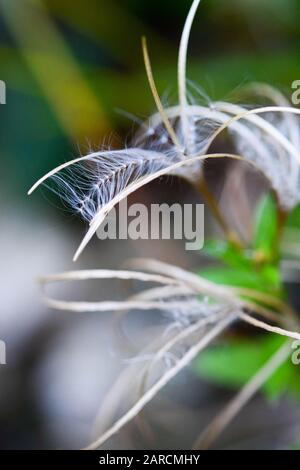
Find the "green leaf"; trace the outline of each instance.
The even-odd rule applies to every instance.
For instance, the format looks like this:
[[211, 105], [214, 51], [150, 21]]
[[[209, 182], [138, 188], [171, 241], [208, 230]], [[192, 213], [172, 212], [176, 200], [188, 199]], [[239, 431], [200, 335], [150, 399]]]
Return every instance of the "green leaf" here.
[[288, 227], [300, 229], [300, 204], [296, 206], [289, 214], [285, 225]]
[[209, 280], [218, 284], [222, 284], [237, 287], [242, 287], [261, 290], [261, 283], [259, 277], [256, 276], [254, 272], [250, 271], [247, 269], [237, 269], [213, 267], [205, 270], [202, 270], [199, 274]]
[[215, 239], [206, 241], [204, 246], [202, 252], [218, 260], [223, 262], [227, 265], [233, 267], [250, 267], [250, 260], [246, 256], [244, 251], [236, 247], [230, 243], [224, 240], [217, 240]]
[[276, 290], [280, 291], [282, 287], [281, 279], [280, 275], [280, 271], [278, 267], [273, 265], [267, 264], [268, 265], [263, 265], [259, 271], [258, 270], [259, 274], [261, 280], [264, 284], [267, 290], [269, 286]]
[[[220, 385], [235, 389], [239, 388], [247, 383], [279, 348], [283, 344], [284, 340], [278, 336], [272, 335], [268, 335], [259, 339], [254, 339], [234, 341], [226, 345], [213, 348], [203, 351], [195, 363], [195, 370], [199, 375]], [[300, 372], [290, 359], [287, 359], [269, 379], [264, 385], [262, 389], [266, 396], [272, 400], [276, 399], [284, 393], [288, 392], [294, 397], [300, 400]]]
[[254, 242], [253, 246], [256, 251], [262, 254], [262, 256], [269, 260], [274, 258], [277, 254], [277, 216], [276, 205], [271, 195], [267, 195], [262, 199], [257, 208], [255, 218]]
[[270, 266], [265, 266], [263, 271], [255, 271], [254, 269], [244, 268], [236, 268], [238, 269], [223, 267], [212, 267], [199, 271], [199, 275], [217, 284], [221, 284], [236, 287], [253, 289], [260, 292], [271, 293], [275, 295], [281, 296], [279, 276], [277, 268]]

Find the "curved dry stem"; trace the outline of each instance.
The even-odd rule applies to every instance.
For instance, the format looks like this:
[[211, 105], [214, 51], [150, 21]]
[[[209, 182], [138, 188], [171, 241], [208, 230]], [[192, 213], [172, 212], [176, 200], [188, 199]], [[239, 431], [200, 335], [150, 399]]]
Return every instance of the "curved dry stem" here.
[[214, 324], [220, 319], [225, 316], [225, 313], [230, 313], [228, 312], [224, 312], [209, 315], [208, 317], [202, 318], [197, 322], [184, 329], [174, 336], [168, 341], [157, 351], [149, 365], [145, 371], [142, 377], [141, 382], [141, 396], [145, 393], [146, 388], [148, 379], [150, 375], [152, 369], [156, 363], [160, 361], [169, 350], [182, 341], [206, 326], [210, 324]]
[[[176, 287], [176, 291], [174, 291], [175, 286], [171, 285], [172, 286], [157, 287], [151, 288], [133, 295], [127, 300], [134, 301], [145, 301], [162, 300], [170, 298], [179, 296], [188, 297], [194, 294], [193, 290], [188, 287], [177, 284]], [[114, 318], [114, 324], [120, 336], [122, 336], [121, 331], [120, 323], [129, 311], [122, 310], [118, 312]]]
[[134, 300], [145, 300], [164, 299], [172, 297], [185, 296], [189, 296], [194, 295], [194, 291], [190, 287], [181, 285], [177, 285], [175, 291], [173, 286], [168, 286], [151, 288], [132, 296], [131, 299]]
[[261, 316], [267, 320], [273, 322], [280, 324], [283, 326], [287, 326], [287, 319], [284, 317], [265, 307], [261, 305], [256, 303], [255, 301], [247, 300], [243, 300], [241, 304], [242, 308], [249, 310], [254, 313]]
[[[247, 288], [241, 288], [231, 287], [230, 289], [235, 292], [240, 296], [245, 296], [250, 297], [255, 300], [263, 303], [269, 306], [274, 308], [280, 312], [285, 314], [292, 319], [295, 320], [296, 314], [292, 308], [288, 304], [284, 302], [280, 299], [269, 294], [251, 289]], [[278, 315], [276, 318], [278, 319]]]
[[66, 168], [70, 166], [79, 162], [91, 159], [100, 155], [105, 155], [105, 154], [109, 155], [111, 152], [109, 151], [105, 151], [107, 152], [94, 152], [85, 156], [76, 158], [77, 159], [70, 160], [56, 167], [50, 171], [48, 172], [35, 182], [34, 184], [29, 190], [27, 194], [30, 195], [46, 180], [57, 173]]
[[211, 192], [207, 184], [203, 175], [200, 177], [200, 181], [197, 187], [202, 195], [205, 201], [210, 209], [212, 214], [219, 225], [223, 231], [225, 236], [229, 242], [233, 243], [236, 246], [241, 247], [243, 244], [239, 236], [228, 224], [220, 210], [219, 205], [215, 198]]
[[140, 259], [128, 261], [130, 266], [152, 271], [152, 273], [119, 270], [91, 270], [73, 271], [40, 277], [40, 282], [43, 286], [49, 283], [56, 282], [87, 280], [96, 279], [108, 279], [137, 280], [144, 282], [153, 282], [164, 284], [164, 287], [150, 289], [137, 294], [124, 301], [76, 302], [53, 299], [45, 296], [43, 300], [50, 307], [62, 310], [71, 310], [79, 312], [88, 311], [123, 311], [140, 308], [144, 310], [154, 309], [169, 310], [173, 308], [191, 308], [195, 306], [195, 301], [182, 300], [171, 302], [162, 300], [179, 295], [204, 294], [228, 303], [252, 309], [272, 321], [283, 322], [285, 318], [281, 318], [273, 312], [248, 300], [243, 302], [237, 295], [243, 295], [251, 297], [256, 300], [264, 302], [288, 314], [294, 319], [294, 312], [286, 304], [271, 296], [249, 289], [234, 288], [215, 284], [194, 274], [174, 266], [154, 260]]
[[178, 309], [186, 309], [195, 307], [195, 302], [190, 304], [186, 301], [170, 302], [164, 302], [160, 301], [154, 302], [144, 301], [102, 301], [98, 302], [80, 301], [65, 301], [43, 296], [42, 299], [44, 304], [51, 308], [59, 310], [78, 312], [99, 312], [137, 310], [155, 310], [153, 309], [170, 311]]
[[[254, 82], [244, 87], [244, 91], [248, 92], [253, 93], [257, 96], [263, 97], [268, 99], [278, 106], [290, 106], [290, 102], [282, 92], [270, 85], [265, 83]], [[290, 138], [293, 143], [296, 147], [299, 145], [299, 136], [300, 138], [298, 122], [293, 118], [295, 117], [288, 114], [286, 118], [288, 122], [287, 131], [289, 132]]]
[[[125, 369], [118, 376], [112, 386], [107, 393], [101, 403], [94, 422], [91, 441], [96, 436], [105, 431], [110, 425], [120, 404], [124, 402], [124, 390], [130, 390], [134, 389], [130, 397], [131, 398], [136, 395], [136, 388], [137, 384], [136, 377], [139, 377], [147, 366], [147, 362], [136, 362], [134, 361], [129, 363]], [[155, 339], [149, 343], [147, 340], [147, 346], [139, 353], [139, 357], [153, 357], [153, 352], [161, 347], [161, 327], [155, 328], [152, 337]]]
[[246, 308], [254, 311], [269, 320], [286, 325], [286, 318], [280, 316], [271, 310], [250, 300], [241, 299], [238, 295], [247, 295], [258, 301], [264, 301], [271, 307], [277, 308], [280, 312], [285, 313], [293, 320], [295, 319], [295, 314], [291, 308], [284, 303], [272, 296], [255, 291], [251, 289], [243, 289], [231, 287], [214, 283], [205, 279], [198, 275], [189, 272], [181, 268], [157, 260], [151, 259], [138, 258], [127, 262], [127, 266], [167, 275], [193, 289], [195, 294], [201, 293], [232, 304], [237, 305], [241, 308]]
[[279, 334], [279, 335], [295, 339], [300, 340], [300, 333], [293, 331], [286, 330], [279, 327], [276, 327], [256, 319], [249, 315], [245, 313], [239, 313], [238, 316], [240, 319], [251, 325], [269, 332]]
[[[219, 123], [226, 124], [231, 117], [226, 113], [216, 110], [215, 109], [197, 105], [189, 105], [186, 110], [187, 117], [194, 117], [211, 120]], [[231, 128], [237, 132], [240, 136], [242, 138], [248, 142], [259, 154], [265, 151], [265, 150], [257, 136], [250, 131], [246, 126], [241, 123], [237, 122], [231, 124]], [[165, 108], [165, 112], [168, 118], [174, 119], [180, 117], [180, 106], [174, 106], [172, 107]], [[159, 113], [156, 113], [150, 117], [150, 125], [155, 128], [161, 123], [161, 117]]]
[[[261, 133], [268, 135], [278, 146], [278, 152], [281, 148], [285, 153], [277, 152], [283, 165], [287, 162], [289, 165], [289, 176], [293, 187], [296, 187], [299, 162], [300, 157], [299, 150], [294, 143], [289, 141], [277, 128], [265, 119], [261, 118], [258, 114], [269, 112], [280, 112], [286, 115], [298, 115], [300, 110], [290, 107], [279, 106], [275, 107], [273, 106], [249, 110], [245, 110], [241, 107], [227, 103], [213, 103], [211, 108], [195, 105], [188, 106], [186, 110], [187, 115], [194, 118], [209, 119], [215, 122], [221, 123], [216, 131], [212, 133], [210, 137], [207, 137], [205, 147], [203, 147], [203, 153], [207, 152], [214, 141], [222, 131], [228, 128], [235, 132], [244, 143], [248, 143], [250, 148], [254, 150], [259, 156], [263, 163], [266, 151], [266, 147], [262, 139], [246, 125], [240, 123], [239, 121], [243, 119], [250, 122], [259, 129]], [[165, 111], [169, 118], [175, 118], [180, 116], [180, 106], [173, 106], [175, 107], [166, 108]], [[269, 172], [260, 167], [259, 162], [255, 164], [252, 160], [255, 167], [266, 176], [273, 188], [274, 182], [272, 176]], [[159, 115], [155, 114], [150, 119], [151, 125], [155, 127], [160, 121]], [[252, 159], [244, 157], [244, 161], [251, 161]], [[226, 109], [226, 113], [217, 109], [218, 105], [221, 110]], [[280, 205], [285, 206], [284, 202], [280, 200]], [[231, 119], [229, 114], [236, 114]]]
[[[44, 303], [50, 307], [56, 309], [80, 312], [109, 311], [123, 311], [133, 309], [149, 310], [152, 309], [169, 310], [173, 309], [195, 307], [195, 301], [180, 300], [171, 302], [162, 300], [182, 293], [186, 295], [191, 293], [191, 289], [184, 286], [178, 280], [162, 275], [122, 270], [108, 270], [103, 269], [99, 270], [91, 270], [73, 271], [45, 276], [40, 278], [39, 281], [42, 286], [55, 282], [67, 282], [87, 280], [108, 279], [137, 280], [143, 282], [153, 282], [163, 284], [165, 288], [154, 288], [138, 294], [125, 301], [102, 301], [98, 302], [70, 301], [60, 300], [44, 296], [43, 299]], [[161, 290], [167, 288], [167, 291]], [[160, 299], [158, 297], [159, 293]]]
[[141, 272], [121, 270], [95, 269], [91, 270], [87, 270], [71, 271], [55, 274], [39, 277], [38, 281], [42, 284], [57, 282], [68, 281], [68, 282], [85, 280], [98, 279], [110, 279], [133, 280], [138, 280], [142, 282], [154, 282], [162, 284], [171, 285], [177, 285], [179, 282], [170, 277], [147, 273]]
[[[278, 112], [283, 113], [287, 113], [296, 114], [300, 115], [300, 109], [295, 108], [291, 107], [275, 106], [269, 106], [267, 107], [262, 107], [253, 109], [246, 111], [234, 116], [216, 130], [209, 139], [208, 143], [205, 149], [207, 151], [217, 137], [227, 128], [233, 123], [240, 120], [252, 115], [261, 114], [272, 112], [276, 113]], [[299, 152], [293, 154], [300, 164], [300, 156]]]
[[[223, 312], [209, 315], [208, 317], [202, 318], [197, 322], [185, 328], [176, 334], [161, 347], [155, 354], [153, 358], [147, 367], [142, 374], [141, 381], [139, 389], [139, 397], [142, 397], [145, 393], [147, 388], [147, 384], [151, 373], [154, 367], [172, 348], [199, 331], [201, 328], [201, 330], [210, 324], [214, 324], [219, 320], [224, 317], [225, 313], [230, 313], [225, 309]], [[145, 420], [143, 419], [141, 424], [143, 425], [143, 429], [147, 429], [149, 436], [152, 437], [149, 431], [145, 425]], [[137, 418], [143, 417], [143, 410], [138, 414]], [[139, 419], [138, 423], [139, 425], [140, 421]]]
[[224, 408], [213, 420], [196, 441], [193, 447], [194, 450], [199, 450], [208, 449], [212, 444], [253, 396], [284, 362], [286, 361], [290, 354], [290, 345], [289, 342], [281, 347], [264, 365], [253, 377]]
[[167, 274], [172, 278], [180, 282], [193, 289], [195, 293], [202, 293], [206, 295], [211, 296], [216, 299], [218, 299], [237, 305], [241, 305], [241, 301], [225, 286], [218, 285], [195, 274], [189, 272], [179, 267], [163, 262], [152, 259], [142, 258], [137, 258], [127, 262], [126, 265], [132, 267], [162, 274]]
[[[236, 131], [240, 136], [248, 141], [260, 154], [263, 150], [260, 142], [256, 135], [244, 126], [235, 126], [243, 119], [248, 120], [275, 139], [281, 146], [285, 150], [291, 154], [299, 161], [300, 156], [299, 151], [296, 146], [290, 143], [288, 139], [269, 122], [257, 115], [261, 113], [277, 112], [300, 115], [299, 109], [285, 106], [278, 106], [262, 107], [249, 110], [244, 109], [243, 107], [223, 102], [213, 102], [212, 108], [196, 105], [189, 105], [186, 109], [187, 116], [195, 116], [223, 123], [210, 137], [203, 153], [207, 152], [212, 143], [219, 135], [222, 131], [229, 127]], [[180, 106], [174, 106], [164, 109], [168, 118], [175, 118], [180, 116]], [[156, 113], [149, 119], [152, 126], [156, 127], [160, 121], [160, 115]], [[230, 118], [229, 114], [234, 114], [235, 116]]]
[[213, 105], [218, 109], [227, 113], [236, 116], [244, 115], [243, 118], [247, 120], [262, 130], [267, 133], [285, 150], [299, 161], [300, 159], [300, 155], [299, 151], [281, 132], [276, 129], [276, 127], [269, 122], [257, 115], [256, 113], [248, 115], [249, 110], [246, 109], [240, 106], [222, 102], [215, 102]]
[[[55, 299], [45, 296], [43, 296], [44, 303], [51, 308], [62, 310], [81, 312], [108, 311], [117, 311], [133, 309], [139, 309], [144, 310], [155, 309], [168, 310], [171, 308], [177, 308], [182, 307], [182, 302], [173, 302], [167, 303], [156, 301], [150, 301], [139, 299], [130, 299], [126, 301], [105, 301], [97, 302], [67, 301]], [[55, 282], [67, 282], [87, 280], [106, 279], [137, 280], [143, 282], [153, 282], [163, 284], [172, 288], [179, 287], [179, 282], [169, 277], [153, 274], [121, 270], [103, 270], [89, 270], [73, 271], [40, 277], [39, 281], [42, 286]]]
[[130, 156], [135, 157], [137, 153], [141, 153], [155, 155], [157, 159], [164, 159], [164, 155], [159, 152], [138, 148], [128, 148], [124, 149], [100, 151], [94, 152], [84, 156], [71, 160], [59, 165], [53, 169], [48, 172], [35, 182], [33, 186], [28, 190], [28, 195], [30, 195], [42, 184], [48, 179], [66, 168], [71, 166], [80, 162], [92, 160], [98, 157], [106, 157], [110, 158], [113, 156], [119, 155], [121, 153], [125, 153], [128, 158]]
[[203, 349], [236, 319], [236, 314], [232, 314], [221, 321], [206, 334], [198, 343], [191, 347], [185, 355], [178, 361], [176, 365], [167, 371], [134, 405], [103, 434], [84, 450], [92, 450], [100, 447], [110, 438], [115, 434], [136, 416], [157, 394], [162, 388], [196, 357], [199, 353]]

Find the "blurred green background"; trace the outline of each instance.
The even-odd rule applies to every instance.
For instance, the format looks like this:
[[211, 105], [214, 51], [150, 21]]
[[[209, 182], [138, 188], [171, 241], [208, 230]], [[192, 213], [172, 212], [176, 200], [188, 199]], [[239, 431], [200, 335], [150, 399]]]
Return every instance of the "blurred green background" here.
[[[60, 163], [102, 146], [123, 147], [132, 134], [133, 123], [117, 110], [123, 110], [143, 118], [155, 110], [144, 69], [140, 43], [142, 34], [147, 37], [155, 79], [161, 95], [167, 94], [170, 105], [177, 100], [176, 76], [177, 54], [181, 32], [191, 0], [0, 0], [0, 79], [5, 81], [7, 89], [7, 103], [0, 106], [1, 197], [0, 202], [1, 217], [2, 301], [0, 316], [2, 336], [7, 342], [7, 365], [0, 368], [0, 448], [79, 447], [89, 434], [93, 414], [101, 397], [94, 382], [95, 368], [85, 377], [86, 364], [75, 363], [73, 373], [66, 356], [59, 357], [59, 345], [66, 349], [64, 337], [59, 336], [64, 328], [69, 331], [71, 321], [88, 330], [87, 350], [91, 345], [89, 320], [80, 318], [70, 320], [70, 315], [48, 312], [41, 305], [38, 292], [32, 288], [36, 275], [71, 267], [71, 258], [84, 226], [56, 207], [60, 203], [52, 198], [49, 204], [43, 191], [27, 199], [26, 193], [35, 180]], [[241, 86], [251, 81], [263, 81], [278, 87], [291, 96], [291, 82], [300, 78], [299, 48], [300, 44], [300, 0], [203, 0], [193, 26], [189, 48], [188, 77], [203, 88], [212, 99], [229, 100]], [[113, 247], [114, 258], [110, 261], [110, 253], [97, 254], [102, 266], [108, 261], [112, 263], [128, 248]], [[58, 355], [56, 367], [48, 356], [54, 348]], [[63, 384], [58, 391], [50, 389], [55, 381]], [[65, 377], [59, 382], [59, 377], [67, 368], [70, 384]], [[87, 404], [78, 416], [78, 402]], [[84, 260], [96, 264], [91, 253]], [[189, 265], [188, 261], [176, 254], [182, 264]], [[74, 393], [74, 400], [68, 397], [71, 389]], [[99, 374], [105, 375], [97, 362]], [[290, 411], [284, 411], [283, 416], [288, 418]], [[85, 330], [80, 330], [81, 342]], [[156, 257], [162, 253], [156, 248]], [[169, 259], [174, 257], [170, 250]]]

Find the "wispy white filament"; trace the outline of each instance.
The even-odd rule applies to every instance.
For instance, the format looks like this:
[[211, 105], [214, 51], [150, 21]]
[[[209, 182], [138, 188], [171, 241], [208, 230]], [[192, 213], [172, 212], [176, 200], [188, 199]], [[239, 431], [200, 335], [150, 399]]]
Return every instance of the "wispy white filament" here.
[[182, 34], [179, 48], [178, 65], [178, 79], [179, 101], [181, 113], [181, 122], [185, 145], [188, 147], [189, 143], [189, 120], [186, 111], [188, 105], [186, 93], [186, 72], [187, 52], [190, 33], [193, 21], [198, 7], [200, 3], [200, 0], [194, 0], [187, 16], [184, 26]]
[[153, 385], [130, 409], [105, 432], [100, 437], [87, 447], [84, 450], [91, 450], [96, 449], [103, 445], [106, 441], [120, 430], [124, 426], [134, 418], [157, 394], [162, 388], [197, 356], [201, 350], [202, 350], [217, 336], [233, 322], [236, 318], [236, 314], [231, 314], [217, 324], [197, 343], [189, 349], [187, 353]]
[[168, 165], [161, 169], [139, 178], [135, 181], [127, 186], [125, 186], [123, 190], [119, 192], [95, 213], [95, 215], [90, 224], [90, 228], [81, 243], [74, 256], [73, 260], [76, 261], [84, 249], [98, 229], [107, 215], [111, 210], [114, 207], [122, 200], [126, 198], [138, 189], [155, 180], [165, 175], [174, 173], [175, 175], [177, 170], [185, 166], [193, 165], [197, 161], [203, 161], [210, 158], [222, 158], [224, 157], [236, 159], [241, 159], [241, 156], [230, 154], [211, 154], [207, 155], [196, 156], [192, 158]]
[[[140, 123], [140, 129], [133, 146], [126, 149], [95, 152], [62, 164], [49, 172], [35, 183], [30, 190], [29, 195], [40, 185], [50, 178], [50, 189], [57, 193], [78, 214], [89, 223], [89, 228], [74, 256], [75, 261], [110, 211], [115, 205], [143, 186], [164, 175], [179, 175], [197, 184], [202, 176], [201, 163], [208, 158], [229, 158], [246, 161], [264, 174], [277, 194], [280, 205], [285, 210], [289, 210], [300, 201], [300, 136], [298, 119], [300, 110], [290, 107], [282, 95], [270, 87], [261, 85], [256, 88], [256, 93], [270, 100], [275, 106], [266, 106], [248, 110], [231, 103], [206, 101], [207, 106], [192, 104], [191, 95], [187, 93], [186, 69], [188, 44], [192, 25], [200, 0], [194, 0], [188, 13], [181, 37], [178, 59], [178, 88], [179, 102], [177, 106], [163, 107], [155, 86], [145, 41], [143, 39], [143, 50], [148, 80], [159, 112], [150, 117], [149, 122]], [[168, 333], [179, 326], [180, 332], [159, 348], [142, 375], [142, 395], [131, 408], [92, 444], [87, 448], [92, 449], [100, 446], [137, 415], [153, 397], [204, 348], [228, 326], [237, 319], [269, 332], [300, 340], [300, 333], [287, 328], [293, 328], [293, 313], [281, 302], [269, 295], [217, 285], [182, 269], [152, 260], [141, 259], [131, 263], [141, 271], [85, 270], [46, 276], [40, 280], [43, 287], [53, 282], [95, 279], [132, 279], [144, 282], [154, 282], [163, 285], [142, 292], [123, 301], [112, 300], [95, 302], [58, 300], [44, 295], [44, 303], [53, 308], [81, 312], [159, 309], [170, 314], [173, 321], [169, 326]], [[152, 368], [160, 359], [172, 353], [171, 349], [191, 334], [197, 335], [196, 340], [183, 356], [147, 390], [147, 379]], [[258, 375], [227, 411], [221, 420], [221, 428], [247, 400], [261, 382], [263, 375]], [[208, 154], [209, 150], [223, 131], [227, 131], [236, 149], [236, 154], [223, 153]], [[200, 330], [209, 325], [214, 325], [201, 336]], [[253, 314], [263, 316], [265, 321], [254, 318]], [[270, 370], [267, 365], [263, 372], [268, 374]]]

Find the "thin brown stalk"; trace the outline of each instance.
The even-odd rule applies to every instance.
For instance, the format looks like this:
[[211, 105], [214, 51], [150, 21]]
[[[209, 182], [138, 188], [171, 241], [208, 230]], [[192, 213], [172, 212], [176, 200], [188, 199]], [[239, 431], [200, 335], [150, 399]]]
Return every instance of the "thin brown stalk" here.
[[238, 247], [242, 247], [242, 242], [240, 238], [236, 232], [231, 228], [229, 226], [226, 221], [221, 212], [218, 204], [214, 196], [210, 190], [204, 177], [201, 175], [200, 180], [198, 187], [200, 192], [204, 198], [208, 205], [210, 209], [212, 214], [215, 218], [224, 233], [227, 240], [233, 244]]
[[236, 314], [231, 314], [216, 325], [197, 343], [189, 349], [187, 353], [153, 385], [134, 405], [103, 434], [84, 450], [92, 450], [100, 447], [130, 421], [135, 418], [138, 413], [155, 397], [160, 390], [198, 355], [201, 350], [205, 348], [208, 344], [236, 319]]
[[145, 67], [148, 80], [151, 91], [156, 105], [162, 120], [171, 139], [176, 147], [182, 152], [184, 151], [171, 124], [165, 111], [159, 96], [155, 83], [148, 51], [146, 38], [142, 36], [142, 48]]

